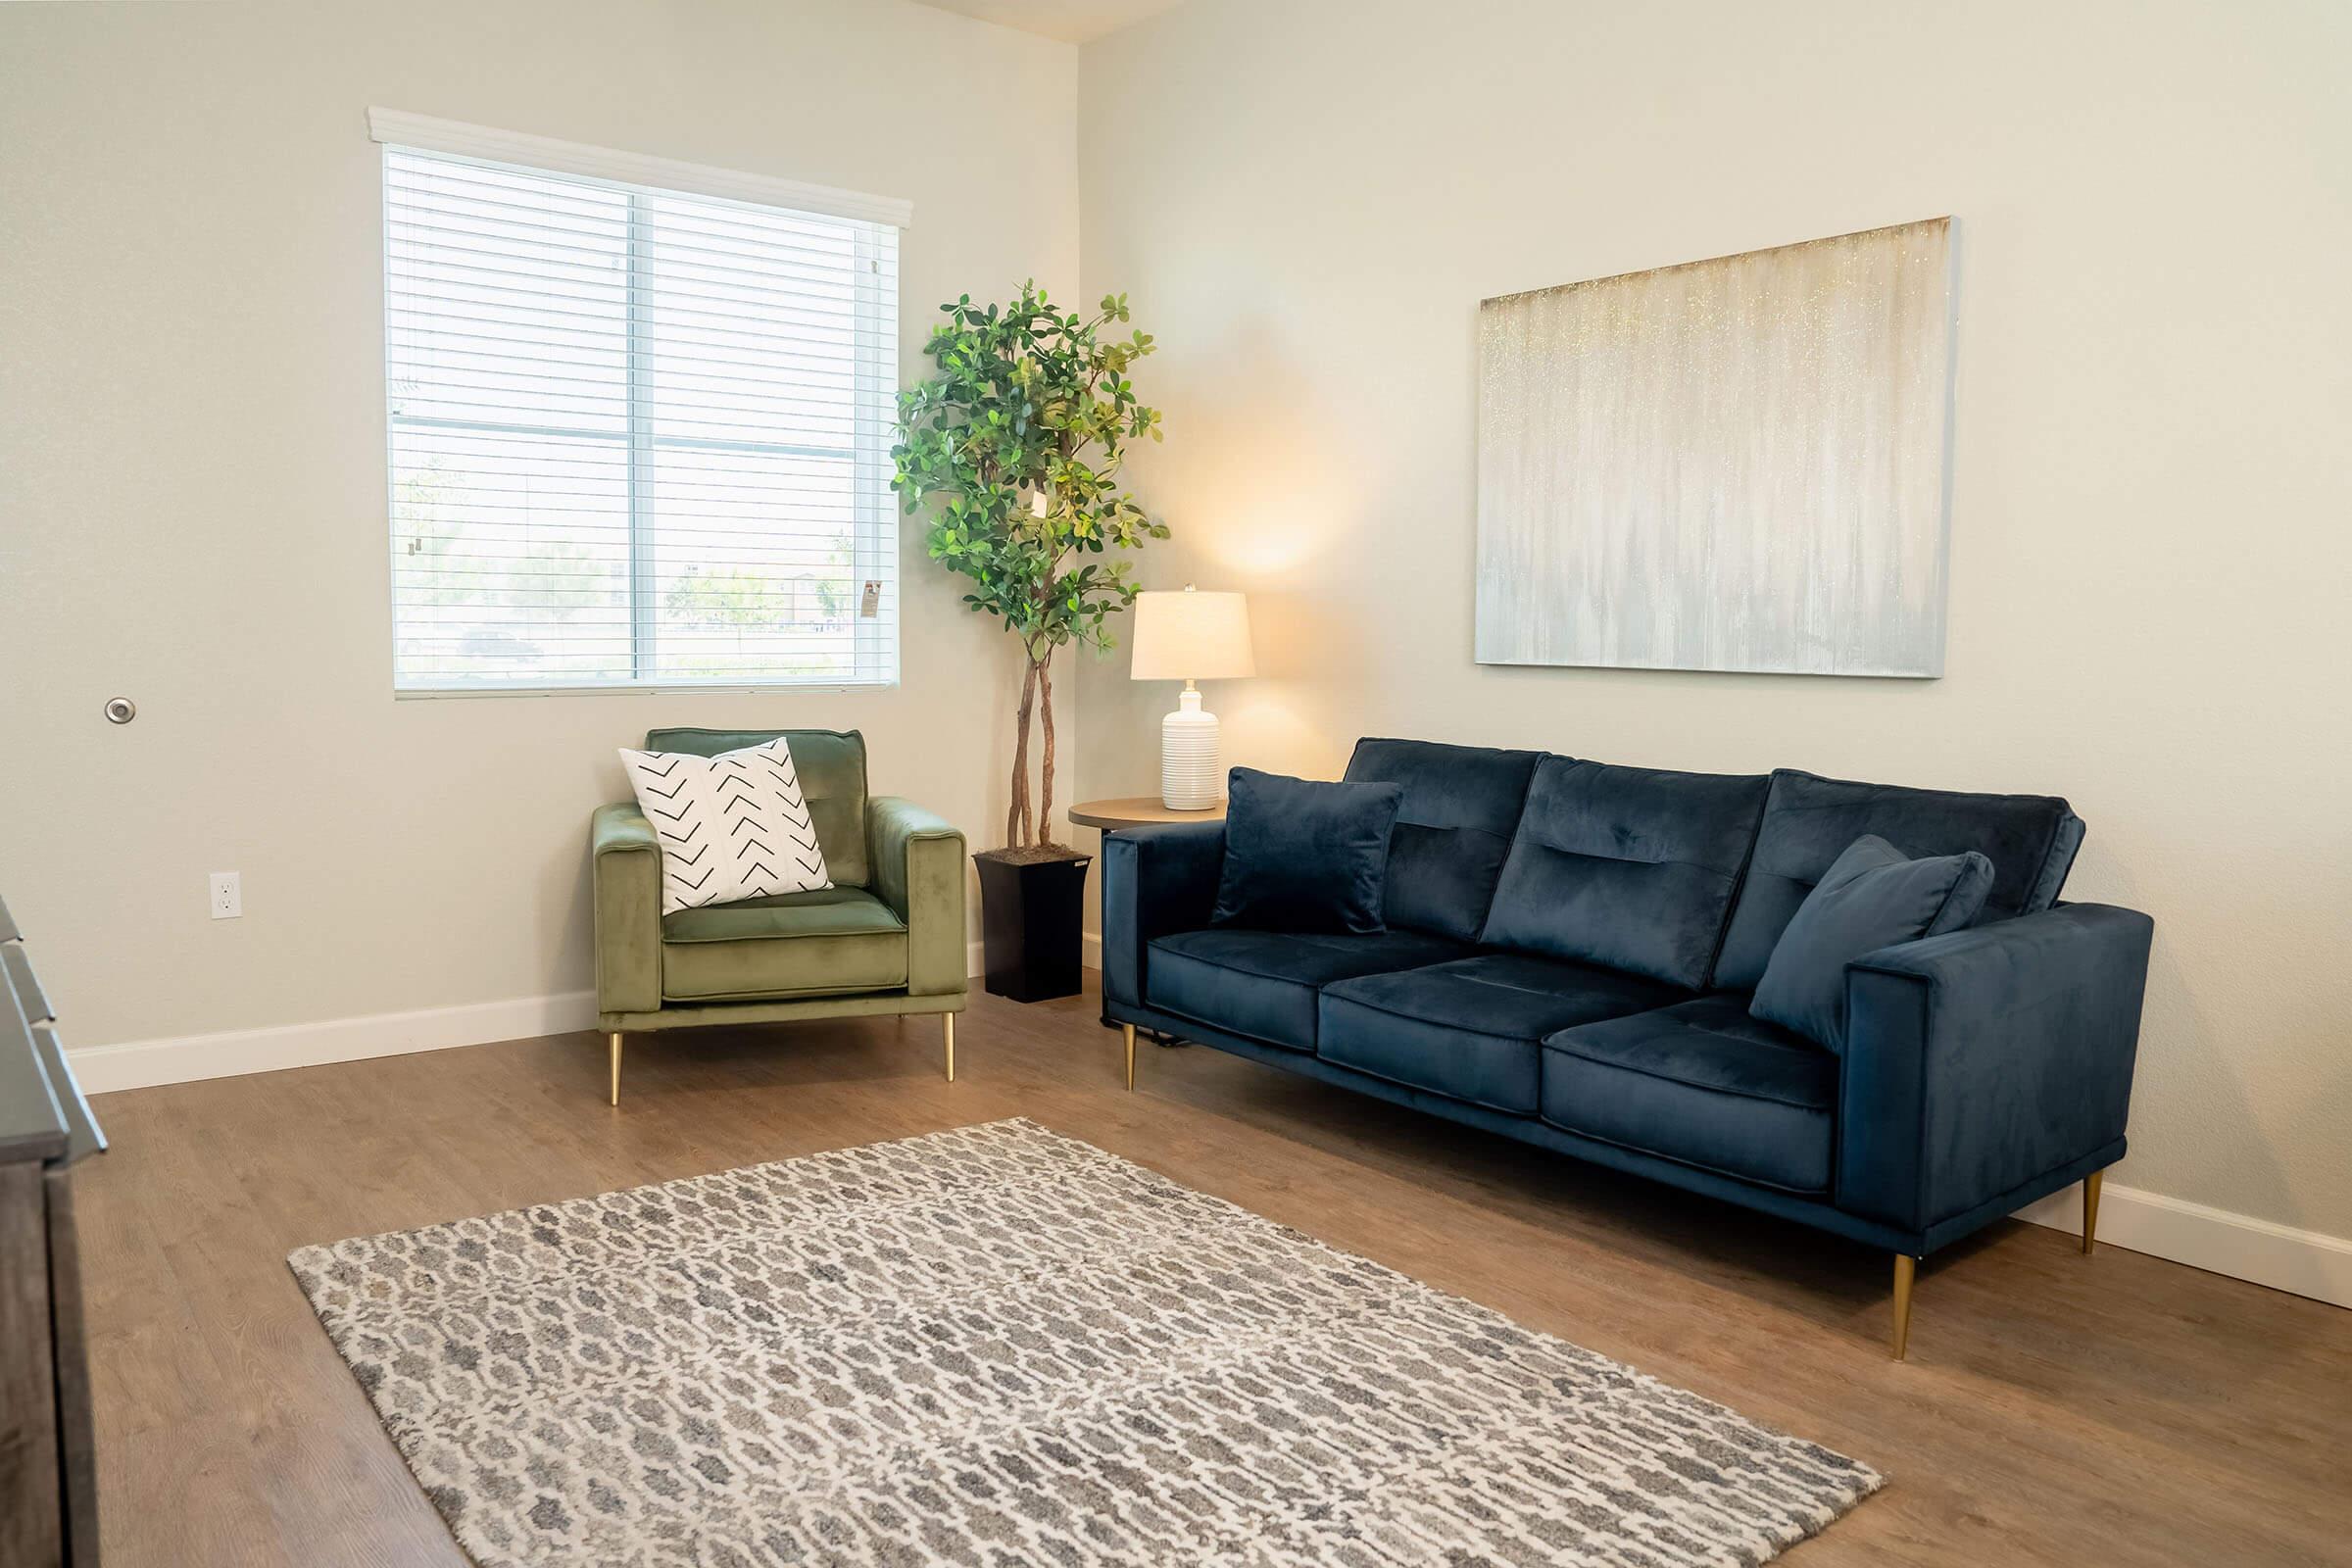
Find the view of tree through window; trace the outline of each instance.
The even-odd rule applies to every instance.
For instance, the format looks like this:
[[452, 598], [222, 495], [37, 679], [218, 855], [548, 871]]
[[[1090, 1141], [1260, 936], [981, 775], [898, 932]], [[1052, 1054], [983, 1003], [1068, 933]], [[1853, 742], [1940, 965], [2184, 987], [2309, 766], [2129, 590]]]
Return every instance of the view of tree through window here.
[[[636, 684], [878, 681], [895, 678], [895, 511], [887, 494], [890, 388], [895, 376], [896, 228], [387, 147], [385, 158], [388, 427], [397, 685], [424, 689]], [[879, 584], [874, 614], [859, 613], [866, 583]]]

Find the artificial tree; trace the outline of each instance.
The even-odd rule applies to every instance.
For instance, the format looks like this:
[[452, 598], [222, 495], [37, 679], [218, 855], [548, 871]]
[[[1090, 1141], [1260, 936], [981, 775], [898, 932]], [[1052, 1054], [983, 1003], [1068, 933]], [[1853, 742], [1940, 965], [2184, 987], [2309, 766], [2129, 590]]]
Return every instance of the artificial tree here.
[[[975, 306], [968, 295], [940, 308], [949, 319], [934, 329], [925, 347], [939, 373], [899, 393], [900, 434], [892, 482], [909, 514], [926, 501], [937, 504], [928, 528], [929, 555], [976, 584], [962, 599], [974, 612], [998, 616], [1022, 645], [1026, 665], [1018, 710], [1005, 849], [1020, 858], [1053, 856], [1052, 817], [1056, 759], [1051, 661], [1064, 645], [1113, 647], [1107, 621], [1137, 596], [1125, 561], [1097, 558], [1168, 535], [1118, 483], [1127, 441], [1162, 438], [1159, 413], [1139, 403], [1126, 371], [1154, 347], [1148, 332], [1105, 341], [1102, 328], [1131, 320], [1125, 295], [1105, 296], [1092, 315], [1061, 311], [1032, 280], [1008, 306]], [[1037, 809], [1031, 809], [1029, 752], [1033, 710], [1043, 720]]]

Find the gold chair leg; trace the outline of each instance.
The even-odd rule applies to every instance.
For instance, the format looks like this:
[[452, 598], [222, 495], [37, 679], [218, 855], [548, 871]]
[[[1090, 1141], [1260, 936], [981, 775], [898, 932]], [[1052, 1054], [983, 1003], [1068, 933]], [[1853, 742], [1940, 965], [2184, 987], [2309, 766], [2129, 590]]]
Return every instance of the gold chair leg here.
[[1126, 1087], [1131, 1093], [1135, 1087], [1136, 1048], [1137, 1033], [1135, 1025], [1125, 1023], [1123, 1031], [1125, 1057]]
[[953, 1083], [955, 1079], [955, 1025], [953, 1013], [942, 1013], [945, 1051], [945, 1071], [946, 1081]]
[[618, 1102], [623, 1043], [622, 1033], [616, 1031], [610, 1034], [610, 1103], [615, 1107]]
[[1893, 1260], [1892, 1359], [1905, 1360], [1911, 1313], [1916, 1259], [1909, 1255], [1896, 1253]]
[[2082, 1251], [2085, 1256], [2093, 1252], [2103, 1174], [2103, 1170], [2093, 1172], [2084, 1179], [2082, 1186]]

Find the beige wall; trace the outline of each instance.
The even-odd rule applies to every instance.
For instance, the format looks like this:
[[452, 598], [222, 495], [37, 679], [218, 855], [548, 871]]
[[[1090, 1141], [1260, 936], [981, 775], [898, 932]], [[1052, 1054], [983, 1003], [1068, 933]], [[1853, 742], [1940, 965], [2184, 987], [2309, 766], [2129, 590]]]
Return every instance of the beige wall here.
[[[657, 722], [862, 727], [877, 787], [941, 808], [982, 844], [1001, 813], [1015, 655], [904, 535], [904, 685], [888, 692], [405, 701], [391, 698], [384, 460], [379, 175], [365, 112], [372, 105], [911, 199], [916, 219], [903, 245], [904, 368], [913, 372], [938, 299], [1007, 292], [1031, 274], [1066, 292], [1076, 279], [1074, 49], [892, 0], [741, 0], [735, 4], [402, 3], [366, 6], [0, 6], [0, 887], [31, 934], [76, 1046], [571, 992], [590, 984], [584, 825], [594, 804], [627, 794], [612, 751]], [[244, 918], [210, 921], [204, 880], [214, 868], [244, 873]], [[139, 702], [135, 724], [109, 727], [99, 705], [119, 692]], [[990, 110], [976, 116], [955, 82], [989, 81]]]
[[[1209, 689], [1233, 761], [1329, 774], [1362, 732], [1544, 747], [1611, 760], [1728, 771], [1786, 765], [1907, 784], [2065, 793], [2090, 824], [2069, 894], [2143, 907], [2159, 924], [2125, 1183], [2285, 1224], [2352, 1237], [2352, 859], [2343, 645], [2352, 597], [2352, 9], [2330, 4], [1417, 4], [1198, 1], [1085, 51], [1080, 119], [1086, 292], [1124, 289], [1165, 349], [1137, 374], [1169, 434], [1132, 472], [1176, 533], [1146, 577], [1251, 593], [1262, 678]], [[1961, 323], [1948, 675], [1933, 683], [1478, 666], [1471, 663], [1474, 309], [1480, 297], [1949, 213], [1961, 219]], [[1117, 659], [1083, 671], [1082, 794], [1149, 790], [1168, 686], [1132, 686]]]
[[[2338, 644], [2352, 588], [2352, 309], [2340, 279], [2352, 246], [2352, 118], [2334, 80], [2352, 26], [2337, 6], [1340, 4], [1202, 0], [1079, 52], [892, 0], [409, 4], [391, 7], [0, 5], [0, 877], [83, 1045], [566, 992], [588, 985], [583, 818], [624, 789], [610, 750], [657, 722], [855, 724], [870, 736], [877, 788], [924, 799], [987, 841], [1001, 817], [1014, 661], [906, 536], [905, 685], [889, 693], [394, 702], [389, 693], [374, 104], [912, 199], [903, 263], [906, 371], [936, 298], [1048, 281], [1080, 294], [1125, 288], [1166, 348], [1139, 375], [1171, 431], [1132, 471], [1178, 536], [1147, 557], [1147, 582], [1248, 588], [1257, 609], [1262, 678], [1210, 690], [1236, 761], [1335, 772], [1357, 733], [1391, 731], [1710, 769], [1789, 765], [1912, 783], [2065, 792], [2091, 823], [2071, 894], [2138, 905], [2160, 921], [2128, 1182], [2286, 1224], [2352, 1235], [2352, 852]], [[1931, 684], [1473, 666], [1470, 653], [1472, 311], [1481, 296], [1948, 212], [1962, 219], [1961, 377], [1948, 677]], [[1118, 654], [1065, 681], [1079, 795], [1149, 792], [1168, 687], [1130, 685]], [[206, 919], [205, 872], [244, 872], [246, 917]], [[995, 85], [977, 118], [936, 71]], [[117, 692], [142, 704], [127, 729], [97, 714]]]

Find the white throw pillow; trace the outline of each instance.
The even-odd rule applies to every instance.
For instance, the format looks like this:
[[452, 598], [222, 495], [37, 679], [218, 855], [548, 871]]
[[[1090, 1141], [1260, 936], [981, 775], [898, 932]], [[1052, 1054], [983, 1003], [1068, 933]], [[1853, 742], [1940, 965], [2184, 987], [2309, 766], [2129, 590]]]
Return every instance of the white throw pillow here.
[[663, 914], [723, 902], [831, 888], [825, 862], [786, 741], [781, 739], [710, 757], [621, 749], [619, 753], [636, 799], [658, 834], [662, 855]]

